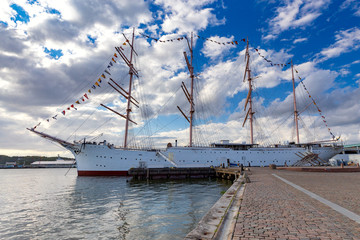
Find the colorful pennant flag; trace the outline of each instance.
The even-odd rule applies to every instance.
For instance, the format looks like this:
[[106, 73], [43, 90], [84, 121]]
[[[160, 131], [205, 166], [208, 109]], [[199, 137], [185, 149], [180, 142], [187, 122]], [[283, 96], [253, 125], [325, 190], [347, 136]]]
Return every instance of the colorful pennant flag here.
[[[310, 98], [317, 109], [319, 113], [319, 114], [321, 117], [326, 127], [328, 127], [327, 122], [325, 117], [322, 113], [322, 112], [316, 103], [315, 100], [310, 94], [305, 85], [303, 81], [302, 81], [300, 76], [297, 77], [299, 78], [300, 82], [307, 93], [309, 97]], [[328, 128], [328, 130], [333, 139], [335, 139], [337, 140], [341, 137], [339, 137], [336, 139], [336, 136], [332, 133], [330, 128]], [[298, 72], [295, 68], [295, 72], [298, 73]]]

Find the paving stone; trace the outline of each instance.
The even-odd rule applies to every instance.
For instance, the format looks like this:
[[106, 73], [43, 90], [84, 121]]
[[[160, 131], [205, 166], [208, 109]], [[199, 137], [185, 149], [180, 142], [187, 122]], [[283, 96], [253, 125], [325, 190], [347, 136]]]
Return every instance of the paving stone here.
[[357, 223], [285, 183], [270, 174], [274, 173], [298, 185], [358, 214], [360, 214], [360, 173], [325, 173], [293, 172], [281, 170], [271, 170], [267, 168], [251, 168], [252, 175], [250, 175], [251, 183], [247, 183], [234, 231], [233, 239], [257, 238], [276, 239], [360, 239], [360, 224]]

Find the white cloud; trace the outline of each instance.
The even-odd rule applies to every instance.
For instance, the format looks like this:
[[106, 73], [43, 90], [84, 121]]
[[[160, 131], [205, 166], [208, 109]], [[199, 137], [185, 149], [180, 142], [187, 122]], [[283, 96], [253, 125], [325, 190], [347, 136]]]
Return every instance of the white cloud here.
[[180, 34], [188, 33], [193, 31], [197, 31], [205, 29], [209, 25], [220, 25], [225, 23], [225, 19], [219, 20], [213, 12], [212, 14], [213, 9], [204, 7], [214, 2], [216, 0], [204, 0], [206, 1], [198, 0], [188, 0], [184, 1], [180, 0], [155, 0], [155, 4], [160, 5], [164, 10], [165, 18], [161, 26], [163, 31], [167, 33], [176, 32]]
[[331, 0], [320, 0], [316, 1], [308, 0], [284, 0], [284, 6], [277, 8], [275, 17], [269, 21], [270, 31], [267, 36], [264, 36], [264, 39], [267, 40], [273, 39], [277, 37], [277, 35], [284, 31], [295, 28], [304, 27], [311, 24], [313, 21], [321, 15], [323, 10], [327, 7]]
[[295, 44], [300, 42], [304, 42], [308, 40], [308, 38], [300, 38], [296, 39], [292, 42]]
[[360, 30], [357, 26], [348, 30], [340, 31], [335, 35], [335, 38], [336, 42], [327, 48], [323, 49], [322, 50], [319, 55], [320, 55], [320, 61], [324, 61], [330, 58], [338, 57], [341, 54], [359, 49], [360, 45]]
[[360, 18], [360, 5], [359, 1], [355, 0], [345, 0], [340, 7], [341, 11], [342, 10], [346, 9], [350, 7], [353, 11], [354, 9], [354, 14], [355, 16], [359, 16]]
[[[210, 41], [205, 41], [204, 46], [202, 50], [203, 54], [207, 57], [211, 58], [213, 60], [226, 55], [232, 49], [236, 47], [235, 45], [229, 44], [224, 45], [220, 44]], [[234, 38], [232, 35], [230, 38], [225, 37], [213, 36], [208, 38], [211, 39], [211, 40], [222, 43], [233, 42]]]

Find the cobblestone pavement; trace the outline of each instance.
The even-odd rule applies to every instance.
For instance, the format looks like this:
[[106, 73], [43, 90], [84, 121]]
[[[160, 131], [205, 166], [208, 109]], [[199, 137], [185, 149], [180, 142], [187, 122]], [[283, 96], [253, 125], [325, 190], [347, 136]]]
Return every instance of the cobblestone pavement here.
[[360, 215], [360, 172], [346, 173], [316, 172], [291, 172], [284, 170], [278, 170], [273, 172], [277, 174], [277, 175], [286, 179], [318, 195], [349, 210], [359, 215]]
[[[234, 231], [233, 239], [360, 239], [360, 225], [314, 199], [297, 190], [271, 175], [273, 173], [292, 181], [287, 173], [271, 170], [267, 168], [251, 168], [252, 175], [250, 175], [251, 183], [247, 184], [236, 224]], [[300, 185], [301, 180], [293, 183]], [[299, 174], [296, 172], [292, 172], [288, 174]], [[312, 189], [307, 190], [312, 191]]]

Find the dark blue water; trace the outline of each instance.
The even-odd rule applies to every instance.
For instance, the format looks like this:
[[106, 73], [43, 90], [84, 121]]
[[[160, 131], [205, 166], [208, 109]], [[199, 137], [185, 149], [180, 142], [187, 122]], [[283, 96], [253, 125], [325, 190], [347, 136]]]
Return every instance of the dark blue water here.
[[119, 177], [78, 177], [74, 168], [65, 176], [67, 169], [0, 169], [0, 239], [181, 239], [194, 228], [202, 217], [221, 196], [221, 191], [226, 191], [231, 184], [230, 182], [213, 180], [201, 180], [134, 182], [129, 178]]

